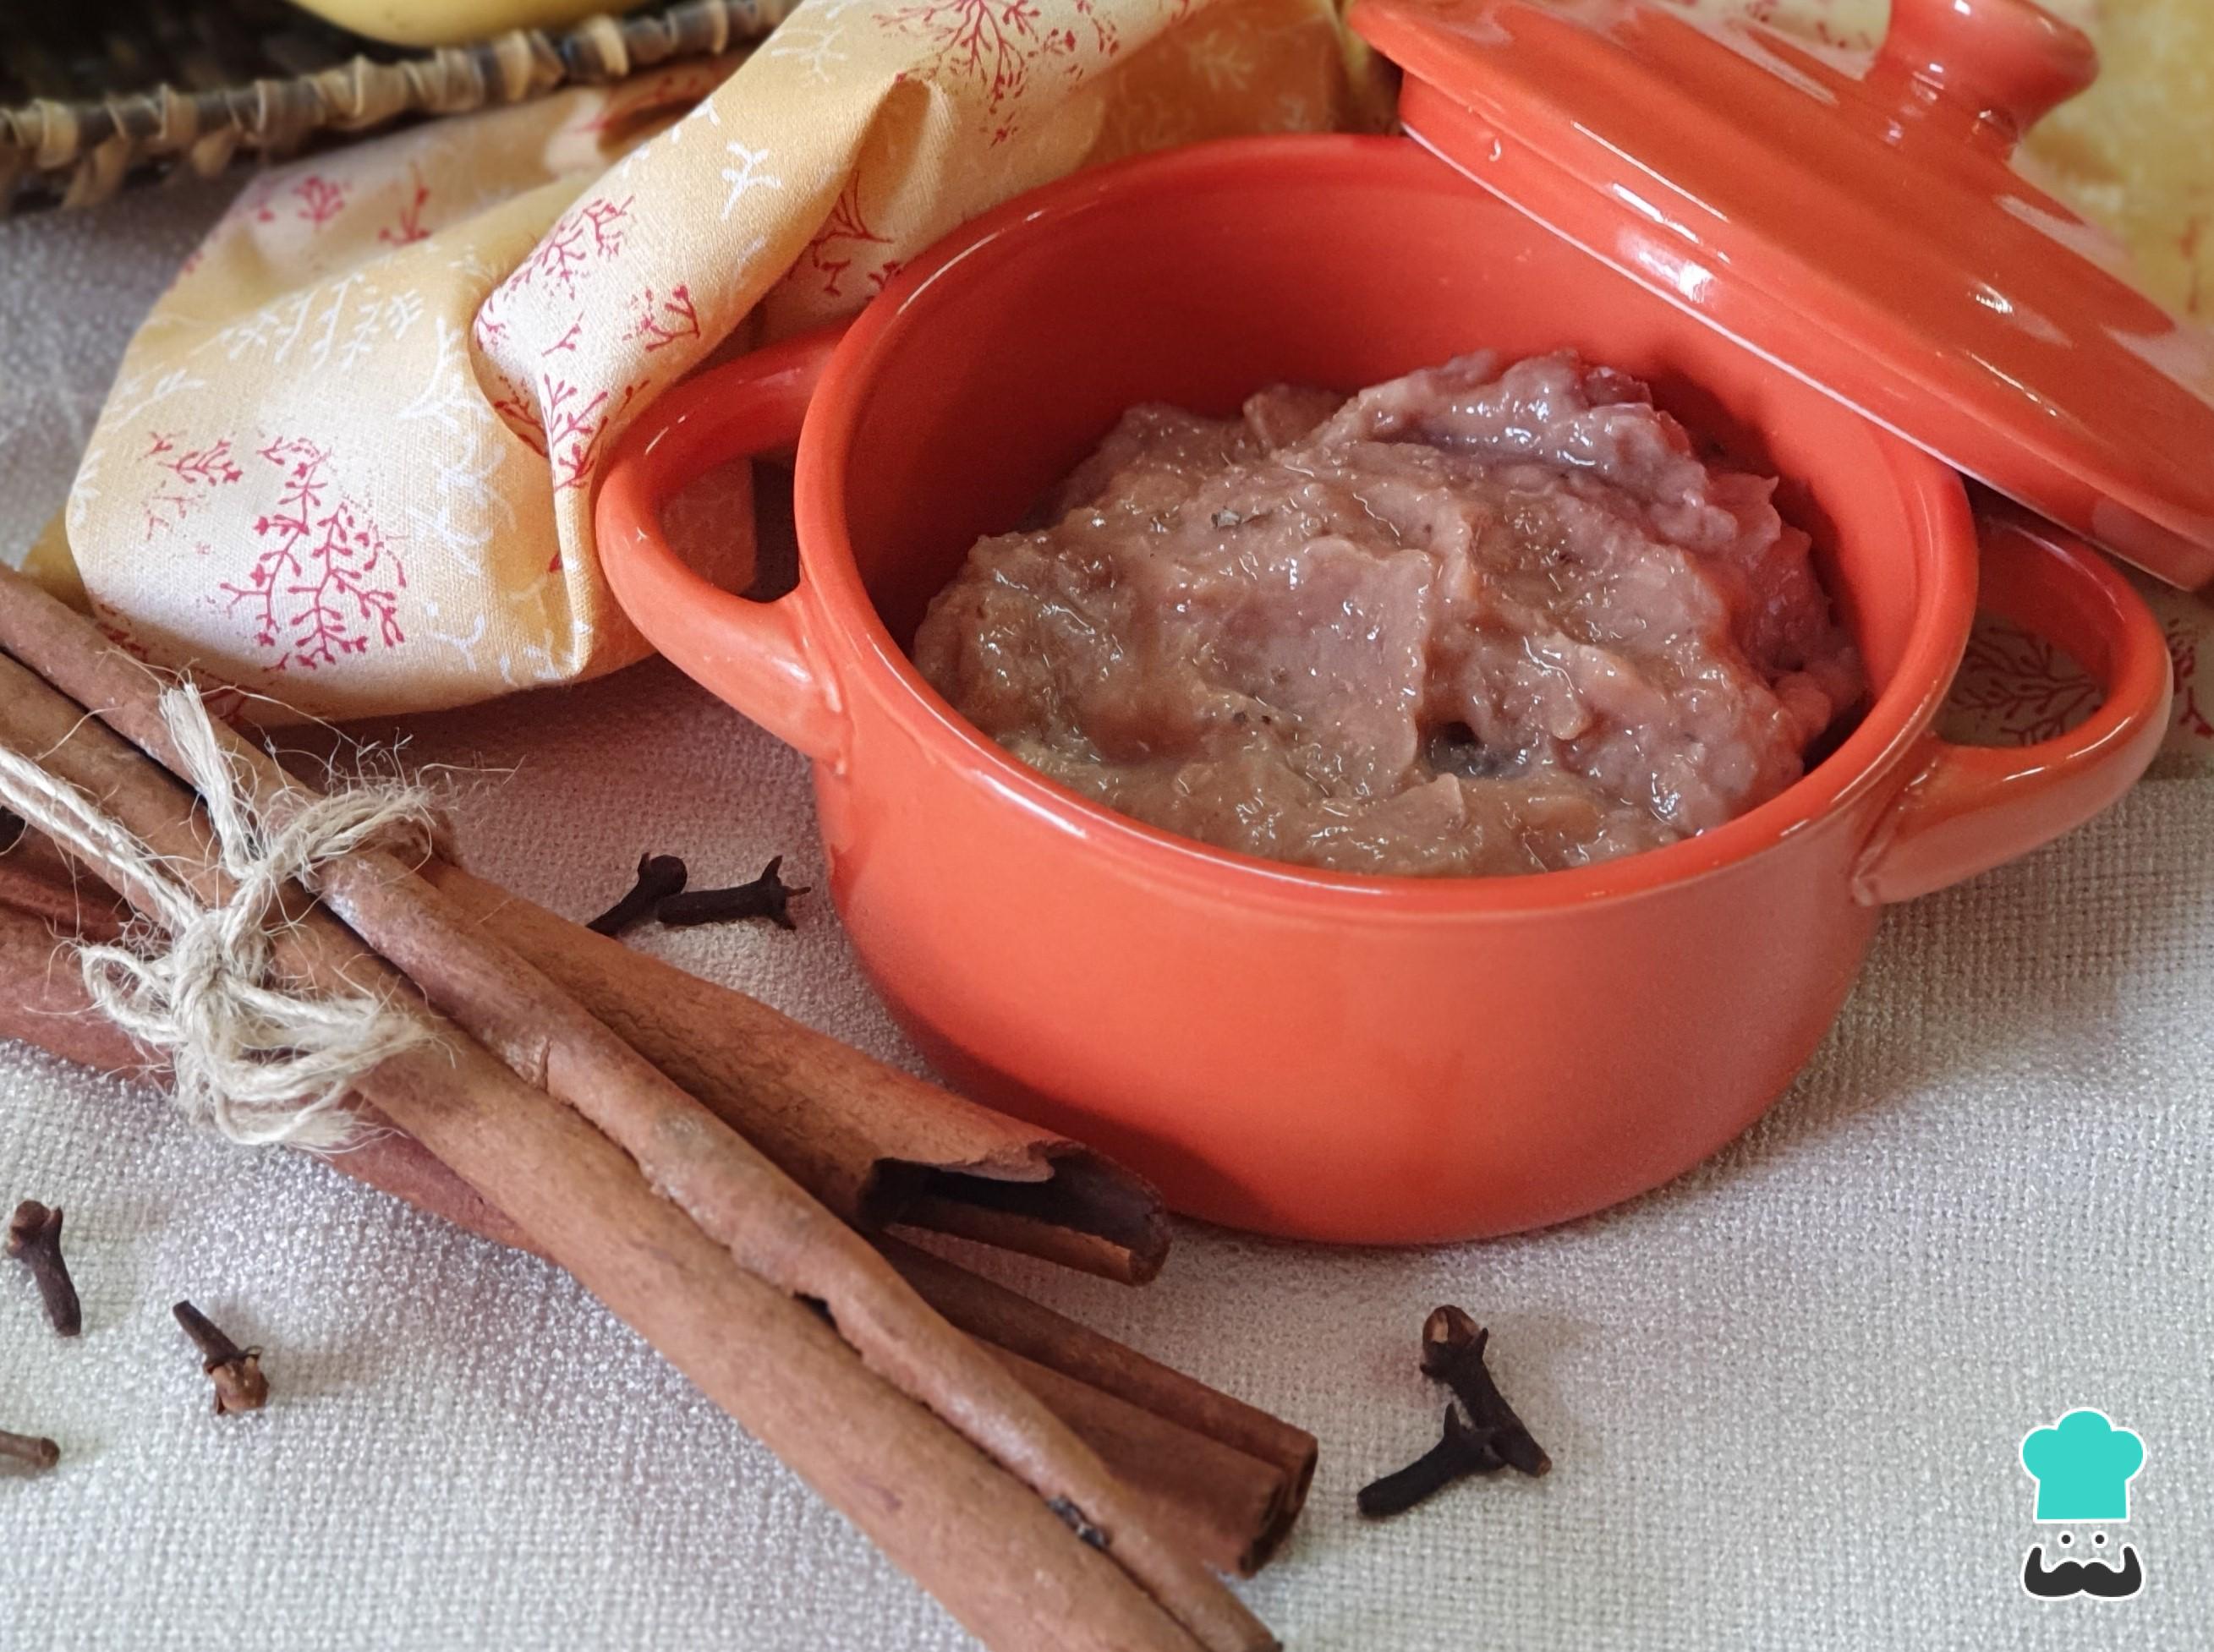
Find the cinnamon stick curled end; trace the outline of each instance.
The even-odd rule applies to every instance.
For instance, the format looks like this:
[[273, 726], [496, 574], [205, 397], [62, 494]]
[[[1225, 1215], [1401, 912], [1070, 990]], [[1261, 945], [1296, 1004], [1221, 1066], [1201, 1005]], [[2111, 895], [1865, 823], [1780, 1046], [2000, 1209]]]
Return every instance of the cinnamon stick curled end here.
[[1077, 1143], [1025, 1140], [1000, 1164], [962, 1166], [877, 1161], [860, 1192], [861, 1219], [872, 1228], [909, 1226], [989, 1244], [1128, 1283], [1144, 1283], [1159, 1275], [1173, 1236], [1159, 1192], [1122, 1167]]

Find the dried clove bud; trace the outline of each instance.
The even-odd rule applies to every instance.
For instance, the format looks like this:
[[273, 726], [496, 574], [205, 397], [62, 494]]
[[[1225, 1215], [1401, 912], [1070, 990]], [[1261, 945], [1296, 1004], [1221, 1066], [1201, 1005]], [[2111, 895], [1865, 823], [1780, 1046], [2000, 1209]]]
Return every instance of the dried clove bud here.
[[262, 1351], [259, 1347], [242, 1349], [187, 1301], [176, 1303], [172, 1310], [177, 1320], [203, 1356], [203, 1371], [213, 1380], [215, 1411], [218, 1416], [260, 1410], [268, 1399], [269, 1385], [259, 1365]]
[[52, 1439], [24, 1436], [0, 1429], [0, 1459], [11, 1460], [23, 1464], [34, 1472], [45, 1472], [57, 1466], [60, 1457], [58, 1446]]
[[1461, 1308], [1446, 1304], [1433, 1311], [1423, 1326], [1421, 1368], [1425, 1375], [1448, 1386], [1465, 1409], [1474, 1428], [1487, 1437], [1493, 1449], [1505, 1463], [1526, 1475], [1541, 1476], [1550, 1470], [1551, 1460], [1498, 1389], [1483, 1360], [1489, 1334]]
[[63, 1337], [76, 1337], [82, 1330], [82, 1306], [60, 1247], [64, 1211], [27, 1199], [18, 1205], [8, 1227], [6, 1251], [26, 1265], [35, 1280], [48, 1317], [55, 1331]]
[[655, 917], [664, 925], [686, 926], [762, 917], [787, 930], [797, 929], [786, 909], [790, 899], [810, 892], [809, 887], [789, 887], [782, 883], [780, 875], [781, 856], [769, 861], [760, 877], [748, 884], [725, 888], [683, 893], [662, 899], [656, 909]]
[[1406, 1511], [1463, 1477], [1494, 1472], [1506, 1465], [1484, 1434], [1471, 1427], [1462, 1417], [1459, 1405], [1449, 1402], [1446, 1411], [1440, 1442], [1416, 1461], [1363, 1487], [1357, 1494], [1357, 1506], [1364, 1517], [1382, 1518]]
[[1460, 1308], [1446, 1305], [1432, 1311], [1423, 1326], [1420, 1368], [1425, 1375], [1450, 1387], [1456, 1400], [1447, 1406], [1440, 1442], [1414, 1463], [1363, 1488], [1356, 1498], [1361, 1514], [1373, 1518], [1403, 1512], [1459, 1478], [1511, 1466], [1529, 1476], [1543, 1475], [1550, 1469], [1550, 1460], [1497, 1388], [1483, 1360], [1489, 1334]]
[[660, 902], [684, 890], [688, 875], [684, 862], [675, 856], [640, 856], [634, 886], [609, 909], [590, 921], [586, 928], [610, 937], [653, 916]]

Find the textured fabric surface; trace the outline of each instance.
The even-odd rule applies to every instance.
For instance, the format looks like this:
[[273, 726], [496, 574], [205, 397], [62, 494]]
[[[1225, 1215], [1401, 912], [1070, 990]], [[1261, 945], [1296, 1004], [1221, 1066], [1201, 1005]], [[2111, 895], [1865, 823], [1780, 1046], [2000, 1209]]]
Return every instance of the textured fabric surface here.
[[[1246, 1593], [1292, 1647], [1361, 1652], [1470, 1649], [2198, 1648], [2214, 1614], [2214, 781], [2152, 782], [2096, 826], [2027, 863], [1896, 912], [1834, 1037], [1769, 1121], [1697, 1173], [1619, 1211], [1514, 1241], [1384, 1254], [1279, 1245], [1187, 1227], [1162, 1280], [1136, 1292], [1031, 1266], [994, 1270], [1109, 1332], [1314, 1429], [1324, 1449], [1310, 1513], [1284, 1558]], [[26, 1282], [0, 1265], [0, 1426], [53, 1434], [68, 1460], [36, 1480], [0, 1466], [0, 1648], [305, 1649], [747, 1648], [747, 1652], [934, 1652], [966, 1644], [947, 1618], [557, 1271], [452, 1233], [297, 1156], [235, 1151], [170, 1121], [151, 1094], [0, 1046], [0, 1196], [61, 1203], [87, 1309], [79, 1343], [51, 1337]], [[820, 873], [800, 764], [664, 668], [647, 666], [592, 685], [413, 722], [412, 756], [474, 767], [460, 809], [470, 860], [533, 898], [581, 916], [624, 885], [640, 847], [684, 853], [702, 879], [749, 875], [776, 851], [803, 883]], [[53, 503], [130, 325], [221, 198], [161, 195], [76, 220], [0, 225], [0, 551], [15, 554]], [[2150, 1581], [2134, 1602], [2036, 1604], [2018, 1584], [2035, 1495], [2015, 1456], [2023, 1434], [2076, 1405], [2101, 1405], [2146, 1442], [2130, 1527]], [[1385, 1527], [1352, 1516], [1354, 1488], [1432, 1438], [1440, 1398], [1412, 1369], [1421, 1316], [1452, 1299], [1495, 1327], [1495, 1369], [1558, 1464], [1548, 1480], [1477, 1483]], [[835, 921], [810, 898], [796, 936], [754, 928], [646, 936], [639, 942], [890, 1058], [908, 1052], [856, 974]], [[168, 1305], [184, 1295], [270, 1354], [272, 1409], [219, 1422]]]

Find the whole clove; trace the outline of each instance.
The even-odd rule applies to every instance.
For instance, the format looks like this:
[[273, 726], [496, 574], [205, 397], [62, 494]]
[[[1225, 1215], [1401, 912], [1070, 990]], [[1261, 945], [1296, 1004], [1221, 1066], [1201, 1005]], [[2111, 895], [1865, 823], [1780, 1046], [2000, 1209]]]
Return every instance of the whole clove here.
[[1484, 1433], [1503, 1462], [1526, 1475], [1540, 1476], [1550, 1470], [1550, 1460], [1498, 1389], [1484, 1361], [1489, 1333], [1460, 1308], [1446, 1304], [1431, 1312], [1423, 1326], [1421, 1368], [1425, 1375], [1445, 1384], [1458, 1397], [1476, 1429]]
[[262, 1350], [258, 1347], [242, 1349], [188, 1301], [177, 1302], [172, 1310], [176, 1320], [203, 1356], [203, 1370], [212, 1381], [214, 1391], [213, 1410], [219, 1416], [260, 1410], [267, 1401], [270, 1386], [260, 1366]]
[[43, 1472], [52, 1469], [59, 1462], [60, 1454], [58, 1444], [52, 1439], [19, 1435], [0, 1429], [0, 1459], [13, 1460], [24, 1465], [34, 1472]]
[[1464, 1418], [1459, 1403], [1449, 1402], [1446, 1410], [1441, 1438], [1437, 1445], [1410, 1464], [1361, 1488], [1356, 1497], [1359, 1511], [1367, 1518], [1382, 1518], [1405, 1512], [1462, 1478], [1495, 1472], [1506, 1465], [1486, 1436]]
[[1501, 1393], [1484, 1363], [1489, 1333], [1461, 1308], [1446, 1304], [1433, 1311], [1424, 1322], [1419, 1364], [1424, 1375], [1449, 1387], [1456, 1399], [1447, 1406], [1440, 1442], [1415, 1462], [1373, 1483], [1356, 1494], [1362, 1515], [1376, 1519], [1408, 1509], [1458, 1479], [1510, 1466], [1533, 1478], [1549, 1472], [1551, 1460]]
[[19, 1204], [8, 1226], [6, 1252], [25, 1264], [34, 1277], [48, 1317], [57, 1334], [75, 1338], [82, 1330], [82, 1305], [60, 1247], [64, 1212], [31, 1199]]
[[661, 902], [685, 889], [688, 874], [684, 862], [677, 856], [645, 855], [639, 858], [634, 886], [611, 906], [587, 924], [586, 928], [610, 937], [654, 916]]
[[762, 917], [789, 931], [798, 927], [786, 911], [790, 899], [810, 892], [810, 887], [787, 887], [780, 879], [781, 856], [772, 859], [757, 879], [747, 884], [724, 888], [682, 893], [661, 899], [654, 915], [664, 925], [683, 926]]

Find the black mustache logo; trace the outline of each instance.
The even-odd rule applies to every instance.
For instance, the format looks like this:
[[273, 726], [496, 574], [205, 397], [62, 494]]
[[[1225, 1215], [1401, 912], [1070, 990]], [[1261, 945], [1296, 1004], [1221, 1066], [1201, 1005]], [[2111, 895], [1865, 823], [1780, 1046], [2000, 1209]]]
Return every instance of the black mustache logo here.
[[2029, 1594], [2042, 1599], [2057, 1600], [2081, 1594], [2104, 1599], [2121, 1599], [2134, 1595], [2143, 1588], [2144, 1579], [2138, 1555], [2131, 1545], [2122, 1547], [2122, 1564], [2118, 1568], [2098, 1562], [2064, 1561], [2047, 1570], [2040, 1545], [2034, 1545], [2026, 1557], [2021, 1582]]

